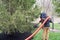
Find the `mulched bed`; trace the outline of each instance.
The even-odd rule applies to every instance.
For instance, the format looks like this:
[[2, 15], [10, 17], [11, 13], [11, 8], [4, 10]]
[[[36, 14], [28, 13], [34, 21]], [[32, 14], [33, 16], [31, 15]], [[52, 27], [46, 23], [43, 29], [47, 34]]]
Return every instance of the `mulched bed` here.
[[32, 34], [29, 32], [22, 33], [16, 32], [17, 33], [8, 34], [0, 33], [0, 40], [25, 40], [25, 38], [26, 38], [30, 35]]

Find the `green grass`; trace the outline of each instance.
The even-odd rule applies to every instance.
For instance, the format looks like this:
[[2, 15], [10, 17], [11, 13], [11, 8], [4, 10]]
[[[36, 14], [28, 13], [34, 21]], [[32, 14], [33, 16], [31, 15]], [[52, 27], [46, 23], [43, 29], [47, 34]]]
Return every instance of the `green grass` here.
[[[54, 28], [60, 30], [60, 24], [56, 23], [54, 24]], [[52, 24], [50, 26], [52, 29]]]
[[[58, 32], [59, 33], [55, 32], [49, 32], [49, 40], [60, 40], [60, 33]], [[42, 32], [44, 31], [40, 30], [33, 38], [32, 40], [41, 40], [42, 38]], [[54, 28], [57, 29], [59, 29], [60, 31], [60, 24], [54, 24]], [[50, 25], [51, 27], [52, 29], [52, 24]]]
[[32, 40], [41, 40], [42, 32], [41, 30], [39, 33], [34, 36]]
[[[49, 35], [49, 40], [60, 40], [60, 33], [54, 32], [50, 32]], [[32, 40], [41, 40], [42, 38], [42, 31], [41, 31], [37, 34], [36, 34]]]

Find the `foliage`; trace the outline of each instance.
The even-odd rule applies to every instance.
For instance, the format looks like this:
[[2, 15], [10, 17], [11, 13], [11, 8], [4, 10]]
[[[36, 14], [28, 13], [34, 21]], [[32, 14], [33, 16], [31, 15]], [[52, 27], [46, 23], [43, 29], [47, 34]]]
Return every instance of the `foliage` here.
[[32, 21], [36, 18], [38, 17], [40, 10], [36, 7], [35, 9], [31, 9], [32, 5], [34, 4], [35, 0], [0, 0], [0, 6], [1, 4], [0, 9], [0, 30], [4, 32], [11, 33], [11, 32], [15, 32], [15, 28], [16, 29], [20, 32], [22, 33], [26, 32], [30, 32], [33, 28], [33, 24], [30, 22]]
[[60, 0], [52, 0], [55, 8], [55, 10], [60, 16]]

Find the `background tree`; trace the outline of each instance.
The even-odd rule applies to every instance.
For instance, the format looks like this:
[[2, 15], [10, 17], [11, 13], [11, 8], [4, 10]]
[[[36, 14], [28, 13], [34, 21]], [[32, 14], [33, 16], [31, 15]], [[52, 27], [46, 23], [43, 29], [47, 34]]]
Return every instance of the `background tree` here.
[[33, 9], [31, 9], [32, 6], [35, 2], [35, 0], [0, 0], [0, 6], [1, 4], [0, 9], [0, 30], [5, 33], [7, 32], [8, 33], [15, 32], [15, 29], [22, 33], [27, 32], [31, 32], [31, 31], [33, 28], [33, 24], [30, 22], [32, 21], [36, 18], [38, 17], [40, 11], [37, 7]]
[[60, 15], [60, 0], [52, 0], [55, 8], [55, 12], [59, 13], [58, 14], [59, 17]]

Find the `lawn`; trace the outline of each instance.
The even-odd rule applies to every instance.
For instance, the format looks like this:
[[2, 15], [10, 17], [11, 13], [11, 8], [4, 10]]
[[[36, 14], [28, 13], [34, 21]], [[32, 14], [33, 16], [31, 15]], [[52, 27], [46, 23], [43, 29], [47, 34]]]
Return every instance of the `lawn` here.
[[[49, 35], [49, 40], [60, 40], [60, 33], [54, 32], [50, 32]], [[36, 34], [32, 40], [41, 40], [42, 38], [42, 30], [37, 34]]]
[[[56, 33], [58, 32], [51, 32], [50, 30], [49, 35], [49, 40], [60, 40], [60, 32]], [[44, 31], [40, 30], [33, 38], [32, 40], [41, 40], [42, 38], [42, 32]], [[54, 28], [60, 30], [60, 24], [55, 23], [54, 26]], [[52, 29], [52, 24], [50, 25], [51, 27]]]
[[[60, 24], [56, 23], [54, 23], [54, 29], [56, 29], [60, 30]], [[50, 26], [52, 29], [52, 24]]]

